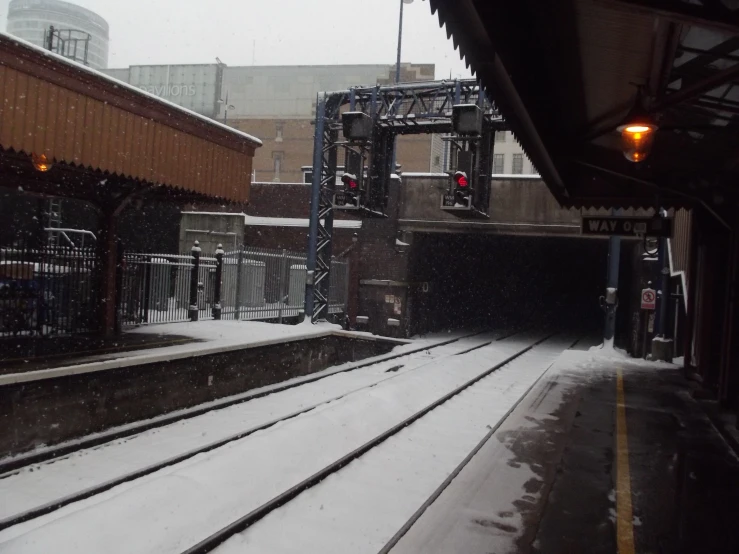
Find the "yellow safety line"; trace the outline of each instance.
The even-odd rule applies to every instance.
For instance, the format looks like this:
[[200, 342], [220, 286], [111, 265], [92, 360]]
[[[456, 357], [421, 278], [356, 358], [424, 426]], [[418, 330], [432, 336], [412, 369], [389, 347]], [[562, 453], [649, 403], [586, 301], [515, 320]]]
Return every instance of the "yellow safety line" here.
[[619, 554], [634, 554], [635, 550], [634, 545], [633, 519], [627, 433], [625, 404], [622, 371], [619, 367], [617, 371], [617, 397], [616, 432], [616, 446], [617, 452], [616, 465], [617, 475], [616, 489], [617, 545]]

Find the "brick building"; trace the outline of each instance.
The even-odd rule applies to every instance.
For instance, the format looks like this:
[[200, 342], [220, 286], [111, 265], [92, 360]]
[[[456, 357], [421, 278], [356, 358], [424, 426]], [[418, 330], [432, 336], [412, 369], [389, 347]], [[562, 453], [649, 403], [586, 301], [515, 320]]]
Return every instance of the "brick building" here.
[[[250, 133], [263, 139], [265, 147], [259, 153], [254, 163], [254, 180], [294, 183], [303, 181], [303, 166], [312, 164], [313, 144], [313, 127], [317, 92], [344, 89], [358, 85], [390, 84], [394, 79], [395, 68], [391, 65], [335, 65], [331, 66], [269, 66], [225, 67], [223, 75], [223, 95], [228, 94], [229, 106], [224, 105], [219, 116], [238, 129], [249, 129]], [[428, 171], [432, 169], [432, 135], [401, 136], [398, 142], [398, 161], [406, 171]], [[401, 64], [401, 82], [434, 80], [434, 64]]]

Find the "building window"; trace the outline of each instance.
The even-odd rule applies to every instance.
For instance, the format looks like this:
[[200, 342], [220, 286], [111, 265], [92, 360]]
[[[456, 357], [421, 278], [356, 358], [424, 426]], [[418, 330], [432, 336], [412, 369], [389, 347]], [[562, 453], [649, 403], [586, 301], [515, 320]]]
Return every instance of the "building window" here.
[[513, 154], [512, 165], [512, 174], [523, 174], [523, 154]]
[[284, 156], [284, 152], [280, 151], [273, 151], [272, 153], [274, 174], [273, 181], [281, 181], [281, 174], [283, 167]]
[[494, 154], [493, 159], [493, 174], [504, 174], [505, 155], [503, 154]]
[[506, 142], [506, 138], [507, 132], [505, 131], [496, 131], [495, 134], [495, 142], [498, 143]]
[[284, 123], [280, 122], [276, 124], [276, 136], [275, 140], [278, 142], [282, 142], [283, 141], [283, 137]]

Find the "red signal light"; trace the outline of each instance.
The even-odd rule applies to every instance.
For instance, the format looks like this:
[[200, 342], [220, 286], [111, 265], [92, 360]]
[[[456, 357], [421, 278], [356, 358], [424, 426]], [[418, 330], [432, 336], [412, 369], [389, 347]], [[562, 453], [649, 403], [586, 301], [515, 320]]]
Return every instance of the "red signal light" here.
[[350, 173], [344, 173], [341, 177], [341, 181], [345, 187], [351, 189], [355, 189], [359, 188], [359, 184], [357, 182], [357, 178]]
[[458, 187], [462, 188], [467, 187], [469, 183], [466, 174], [463, 172], [459, 172], [459, 171], [455, 173], [454, 178], [456, 183]]
[[358, 189], [358, 184], [354, 175], [350, 174], [343, 174], [342, 177], [342, 181], [346, 188], [353, 190]]

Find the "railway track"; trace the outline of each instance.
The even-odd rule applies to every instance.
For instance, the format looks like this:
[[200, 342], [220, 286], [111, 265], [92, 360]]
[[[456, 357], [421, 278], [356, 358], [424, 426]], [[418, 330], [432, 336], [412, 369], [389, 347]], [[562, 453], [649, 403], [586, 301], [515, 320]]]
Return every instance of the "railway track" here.
[[[244, 443], [234, 436], [229, 441], [240, 445], [240, 450], [247, 446], [247, 452], [260, 448], [260, 443], [271, 437], [256, 431], [263, 431], [270, 426], [276, 426], [283, 435], [293, 427], [297, 427], [296, 437], [300, 436], [300, 425], [294, 426], [290, 425], [291, 420], [297, 422], [296, 416], [318, 410], [319, 414], [313, 416], [307, 422], [323, 421], [338, 418], [343, 420], [340, 414], [342, 405], [345, 410], [355, 404], [357, 400], [347, 403], [346, 395], [359, 393], [363, 397], [375, 397], [383, 391], [394, 390], [393, 394], [403, 396], [410, 393], [413, 382], [421, 382], [428, 377], [425, 373], [419, 374], [414, 371], [433, 363], [436, 374], [444, 373], [455, 376], [457, 384], [423, 405], [408, 415], [386, 426], [369, 440], [354, 448], [349, 448], [319, 470], [304, 478], [284, 485], [277, 483], [273, 486], [281, 492], [253, 509], [248, 513], [227, 525], [196, 545], [191, 547], [184, 543], [174, 550], [156, 546], [151, 549], [132, 547], [134, 551], [169, 552], [179, 552], [186, 548], [186, 552], [208, 552], [233, 535], [249, 527], [280, 507], [294, 499], [304, 492], [314, 487], [325, 478], [337, 472], [353, 461], [370, 452], [413, 423], [417, 421], [508, 364], [536, 348], [550, 336], [535, 336], [530, 339], [517, 339], [513, 341], [505, 341], [505, 337], [491, 337], [476, 344], [467, 343], [462, 348], [436, 359], [418, 364], [409, 371], [392, 371], [393, 367], [383, 369], [384, 378], [376, 383], [355, 389], [333, 399], [320, 403], [319, 407], [314, 406], [271, 422], [248, 431], [239, 438], [252, 442]], [[5, 526], [6, 531], [0, 534], [0, 539], [3, 543], [30, 532], [31, 536], [36, 529], [53, 528], [62, 524], [71, 516], [76, 522], [82, 515], [78, 512], [88, 513], [91, 506], [105, 507], [109, 500], [115, 502], [119, 498], [139, 489], [144, 491], [174, 473], [187, 472], [193, 464], [209, 463], [213, 454], [184, 464], [180, 463], [201, 453], [217, 449], [217, 444], [206, 450], [200, 449], [196, 452], [188, 452], [186, 458], [176, 457], [146, 469], [145, 474], [139, 472], [131, 473], [113, 483], [107, 482], [104, 486], [82, 492], [56, 501], [54, 506], [45, 506], [14, 517], [15, 522]], [[447, 369], [448, 366], [464, 368], [466, 373], [473, 376], [463, 382]], [[262, 477], [266, 479], [275, 476], [284, 481], [278, 466], [268, 466], [267, 473]], [[401, 384], [393, 384], [398, 376], [404, 377], [406, 392], [400, 390]], [[497, 360], [493, 364], [481, 371], [483, 360]], [[221, 448], [215, 452], [216, 456], [228, 455], [229, 446], [225, 451]], [[58, 514], [50, 513], [64, 506], [69, 507]], [[86, 498], [90, 500], [72, 506], [68, 505]], [[219, 472], [210, 468], [207, 473], [211, 475]], [[113, 491], [108, 491], [117, 485], [124, 485]], [[493, 350], [485, 349], [485, 345], [492, 345]], [[382, 424], [371, 422], [379, 429]], [[234, 491], [241, 489], [234, 483]], [[300, 447], [296, 444], [295, 451], [301, 451]], [[156, 513], [151, 513], [150, 518], [156, 518]], [[276, 444], [285, 444], [284, 438]], [[93, 525], [92, 533], [98, 531]], [[379, 391], [371, 394], [370, 389]], [[178, 532], [171, 530], [175, 537]], [[129, 547], [123, 551], [133, 551]], [[254, 441], [249, 435], [257, 437]], [[10, 525], [19, 525], [10, 529]], [[251, 471], [245, 467], [244, 472]], [[145, 476], [157, 472], [150, 477]], [[304, 454], [310, 458], [310, 454]]]
[[[328, 478], [383, 444], [389, 439], [402, 432], [407, 431], [408, 427], [425, 417], [430, 413], [472, 387], [501, 368], [507, 366], [516, 360], [552, 337], [553, 332], [537, 340], [489, 368], [411, 415], [341, 458], [326, 466], [319, 471], [214, 533], [197, 544], [185, 550], [183, 554], [203, 554], [213, 551], [233, 536], [244, 531], [302, 494], [322, 483]], [[535, 381], [528, 388], [534, 387]], [[514, 408], [510, 407], [508, 414]], [[490, 433], [495, 432], [492, 427]]]
[[[53, 457], [47, 454], [39, 463], [36, 457], [29, 456], [34, 462], [19, 467], [18, 460], [13, 460], [9, 471], [0, 474], [0, 481], [20, 475], [24, 471], [44, 471], [44, 466], [62, 462], [83, 451], [100, 449], [107, 444], [155, 429], [242, 404], [352, 371], [392, 362], [393, 366], [384, 370], [380, 376], [359, 387], [349, 387], [316, 402], [273, 418], [268, 418], [257, 424], [211, 441], [206, 441], [195, 448], [185, 448], [173, 455], [162, 456], [159, 460], [101, 481], [91, 486], [85, 486], [54, 498], [49, 501], [24, 509], [0, 519], [0, 531], [53, 512], [68, 505], [100, 494], [122, 484], [130, 482], [244, 438], [357, 392], [403, 375], [399, 370], [414, 361], [414, 355], [423, 352], [431, 352], [458, 343], [464, 345], [461, 350], [455, 350], [420, 364], [413, 365], [406, 371], [415, 371], [448, 356], [460, 355], [509, 338], [522, 331], [516, 331], [497, 336], [491, 335], [487, 338], [485, 332], [477, 332], [401, 353], [382, 356], [332, 372], [326, 373], [294, 383], [288, 383], [263, 392], [224, 401], [204, 408], [198, 408], [153, 422], [146, 422], [135, 428], [127, 428], [118, 433], [112, 433], [104, 443], [100, 436], [76, 444], [63, 447], [63, 453]], [[481, 340], [468, 344], [474, 337], [481, 337]]]

